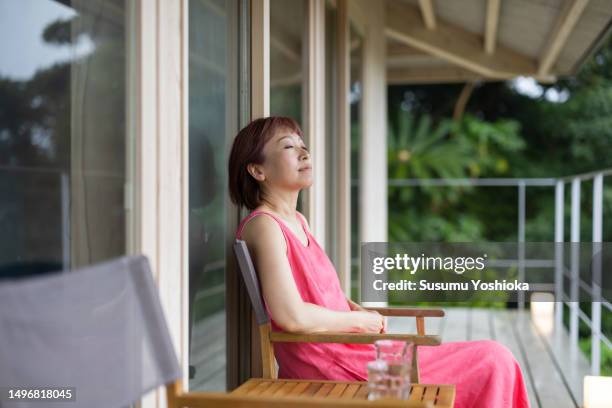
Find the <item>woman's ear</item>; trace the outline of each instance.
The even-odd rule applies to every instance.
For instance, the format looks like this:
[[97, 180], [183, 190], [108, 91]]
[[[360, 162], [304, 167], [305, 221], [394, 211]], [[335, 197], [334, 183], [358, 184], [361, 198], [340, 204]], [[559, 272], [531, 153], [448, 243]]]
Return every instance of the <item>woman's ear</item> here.
[[263, 170], [260, 165], [259, 165], [251, 163], [247, 165], [247, 170], [252, 177], [256, 180], [259, 181], [263, 181], [265, 180], [265, 176], [263, 172]]

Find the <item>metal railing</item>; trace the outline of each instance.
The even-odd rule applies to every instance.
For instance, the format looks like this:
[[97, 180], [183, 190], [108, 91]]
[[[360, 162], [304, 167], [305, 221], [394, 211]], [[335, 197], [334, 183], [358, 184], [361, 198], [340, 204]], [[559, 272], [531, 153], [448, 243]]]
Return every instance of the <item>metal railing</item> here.
[[[392, 179], [388, 181], [390, 187], [438, 186], [443, 187], [459, 186], [496, 187], [516, 187], [518, 191], [517, 239], [519, 243], [525, 243], [526, 205], [526, 187], [553, 187], [555, 196], [554, 243], [565, 243], [564, 232], [565, 184], [571, 184], [571, 194], [570, 243], [580, 243], [581, 189], [582, 182], [593, 180], [592, 234], [593, 256], [598, 252], [597, 243], [602, 243], [603, 233], [603, 193], [604, 177], [612, 175], [612, 168], [599, 171], [559, 178], [493, 178], [471, 179]], [[569, 269], [564, 264], [563, 245], [555, 245], [555, 259], [538, 261], [549, 262], [549, 266], [554, 266], [555, 272], [554, 286], [555, 300], [555, 327], [563, 327], [563, 305], [569, 306], [569, 331], [570, 343], [573, 350], [578, 349], [579, 330], [580, 319], [591, 329], [591, 374], [600, 375], [601, 359], [601, 342], [612, 349], [612, 343], [601, 330], [602, 314], [602, 306], [610, 313], [612, 309], [611, 302], [602, 297], [601, 278], [602, 268], [601, 261], [594, 262], [591, 282], [587, 282], [579, 277], [579, 245], [572, 245]], [[580, 288], [590, 294], [592, 299], [599, 299], [591, 302], [591, 318], [582, 311], [577, 300]], [[518, 264], [518, 272], [519, 280], [524, 279], [526, 267], [529, 267], [530, 260], [525, 259], [524, 246], [519, 245]], [[568, 277], [571, 283], [569, 296], [563, 289], [563, 277]], [[518, 305], [522, 309], [525, 303], [524, 293], [519, 292]]]
[[[570, 340], [572, 347], [577, 347], [579, 332], [579, 318], [591, 329], [591, 371], [593, 375], [599, 375], [601, 363], [601, 341], [605, 343], [608, 348], [612, 348], [611, 342], [601, 331], [602, 303], [612, 312], [609, 302], [601, 296], [601, 279], [602, 267], [601, 262], [594, 262], [590, 286], [579, 277], [578, 265], [579, 257], [578, 246], [572, 246], [569, 277], [571, 281], [570, 295], [568, 299], [564, 293], [562, 279], [566, 275], [562, 253], [556, 255], [555, 282], [555, 296], [562, 301], [555, 310], [555, 325], [561, 326], [563, 319], [563, 304], [568, 305], [570, 312]], [[558, 180], [555, 185], [555, 242], [564, 242], [564, 187], [568, 182], [571, 186], [571, 203], [570, 242], [578, 244], [581, 240], [580, 234], [581, 196], [581, 182], [589, 180], [593, 181], [592, 233], [593, 255], [597, 255], [598, 243], [602, 243], [603, 233], [603, 184], [605, 176], [612, 174], [612, 169], [595, 172], [563, 178]], [[587, 286], [593, 299], [602, 300], [591, 302], [591, 319], [581, 311], [579, 302], [571, 300], [577, 299], [580, 286]]]

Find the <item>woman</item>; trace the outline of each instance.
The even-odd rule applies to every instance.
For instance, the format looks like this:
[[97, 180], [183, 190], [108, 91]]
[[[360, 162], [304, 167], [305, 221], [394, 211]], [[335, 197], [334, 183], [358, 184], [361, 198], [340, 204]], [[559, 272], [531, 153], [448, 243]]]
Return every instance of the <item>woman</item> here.
[[[272, 321], [272, 329], [290, 332], [322, 332], [326, 331], [378, 333], [386, 331], [386, 319], [378, 313], [367, 311], [344, 296], [334, 266], [311, 234], [307, 221], [296, 209], [299, 191], [310, 187], [313, 181], [311, 156], [302, 139], [302, 132], [294, 120], [283, 117], [268, 117], [253, 121], [238, 133], [234, 141], [229, 160], [229, 187], [232, 201], [253, 211], [239, 225], [236, 237], [245, 240], [259, 274], [265, 304]], [[438, 347], [419, 347], [419, 364], [422, 383], [456, 384], [457, 388], [456, 408], [481, 407], [493, 408], [530, 406], [520, 368], [513, 356], [504, 346], [492, 341], [446, 343]], [[367, 380], [366, 364], [375, 358], [374, 345], [311, 343], [274, 343], [280, 378], [347, 380]]]

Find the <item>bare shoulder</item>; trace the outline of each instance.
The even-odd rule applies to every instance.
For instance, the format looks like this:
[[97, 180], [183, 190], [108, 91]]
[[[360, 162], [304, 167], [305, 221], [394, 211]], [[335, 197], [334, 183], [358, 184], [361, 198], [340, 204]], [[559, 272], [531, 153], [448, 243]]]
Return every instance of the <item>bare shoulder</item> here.
[[242, 237], [250, 248], [266, 250], [275, 249], [282, 249], [284, 254], [286, 250], [286, 243], [281, 229], [277, 222], [270, 216], [263, 214], [257, 214], [245, 223], [242, 232]]

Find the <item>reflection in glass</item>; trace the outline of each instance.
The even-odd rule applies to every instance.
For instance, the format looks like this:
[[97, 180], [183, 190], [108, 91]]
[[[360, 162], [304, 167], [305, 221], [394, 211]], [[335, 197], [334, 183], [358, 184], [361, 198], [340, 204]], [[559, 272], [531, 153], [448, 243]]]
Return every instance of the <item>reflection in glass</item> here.
[[238, 54], [237, 35], [238, 31], [237, 14], [238, 7], [235, 0], [191, 0], [189, 4], [189, 301], [190, 377], [189, 388], [193, 390], [212, 390], [221, 391], [226, 389], [226, 369], [225, 260], [227, 191], [226, 142], [237, 133], [237, 84], [236, 63]]
[[81, 266], [126, 254], [126, 211], [124, 205], [124, 187], [126, 183], [126, 69], [127, 65], [126, 38], [126, 6], [122, 0], [102, 1], [1, 0], [0, 5], [0, 51], [4, 57], [0, 61], [0, 232], [0, 277], [29, 275]]
[[303, 126], [303, 109], [302, 105], [304, 73], [303, 66], [305, 60], [303, 54], [305, 50], [303, 38], [305, 27], [306, 14], [305, 10], [306, 4], [304, 0], [270, 0], [270, 115], [290, 116]]

